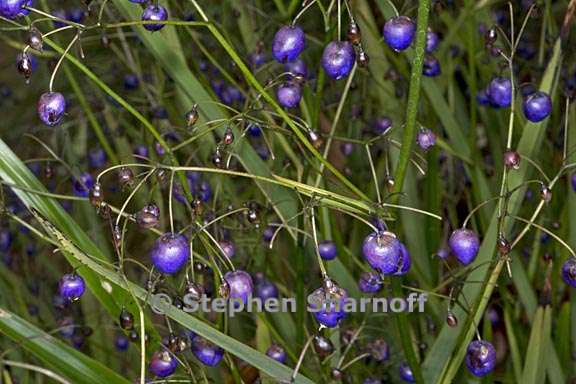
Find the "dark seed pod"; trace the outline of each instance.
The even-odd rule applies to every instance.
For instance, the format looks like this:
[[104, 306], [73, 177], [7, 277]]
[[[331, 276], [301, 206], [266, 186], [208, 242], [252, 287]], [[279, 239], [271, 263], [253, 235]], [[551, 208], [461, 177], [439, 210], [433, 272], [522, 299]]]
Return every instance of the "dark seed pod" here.
[[454, 313], [450, 311], [447, 313], [446, 322], [450, 327], [456, 327], [458, 323], [457, 317], [453, 314]]
[[204, 295], [205, 291], [203, 286], [197, 283], [193, 282], [190, 282], [186, 285], [185, 290], [185, 295], [189, 298], [195, 301], [199, 301]]
[[542, 186], [540, 192], [541, 198], [545, 203], [549, 203], [551, 201], [552, 197], [552, 193], [550, 189], [547, 186], [543, 185]]
[[27, 42], [29, 46], [33, 49], [38, 51], [42, 51], [43, 49], [43, 40], [42, 35], [38, 29], [34, 27], [31, 27], [29, 31], [28, 41]]
[[339, 369], [334, 367], [334, 368], [331, 369], [331, 377], [335, 380], [339, 381], [342, 380], [343, 376], [343, 372]]
[[229, 127], [228, 126], [224, 134], [222, 142], [223, 142], [223, 144], [227, 146], [233, 143], [234, 139], [234, 135], [232, 129]]
[[188, 128], [192, 128], [198, 120], [199, 116], [198, 110], [198, 106], [195, 104], [191, 109], [190, 111], [186, 113], [185, 117], [186, 123]]
[[498, 36], [497, 32], [495, 28], [491, 28], [487, 30], [484, 36], [485, 42], [485, 43], [487, 46], [492, 45], [496, 42]]
[[154, 203], [150, 203], [141, 209], [136, 215], [136, 219], [137, 223], [140, 227], [145, 229], [152, 228], [157, 226], [159, 222], [159, 218], [160, 214], [158, 206]]
[[100, 183], [95, 183], [92, 189], [90, 190], [89, 199], [92, 205], [96, 207], [100, 207], [102, 203], [104, 198], [102, 188]]
[[221, 154], [218, 148], [212, 157], [212, 162], [215, 167], [219, 168], [223, 168], [224, 164], [224, 161]]
[[19, 56], [17, 62], [17, 69], [20, 74], [24, 76], [24, 77], [27, 83], [31, 76], [33, 71], [32, 66], [32, 62], [28, 54], [24, 53], [20, 55]]
[[507, 239], [502, 235], [504, 234], [500, 234], [497, 241], [497, 248], [500, 254], [505, 255], [506, 255], [510, 252], [511, 248], [511, 246]]
[[197, 216], [201, 216], [204, 210], [204, 206], [202, 200], [198, 198], [196, 198], [192, 200], [191, 205], [194, 211], [194, 214]]
[[366, 52], [362, 49], [360, 49], [357, 56], [357, 62], [360, 67], [364, 68], [368, 66], [369, 62], [369, 57]]
[[504, 163], [507, 169], [510, 169], [519, 170], [521, 158], [518, 152], [511, 150], [509, 150], [504, 153]]
[[126, 167], [122, 167], [118, 172], [118, 181], [122, 187], [128, 186], [131, 187], [133, 183], [134, 179], [134, 175], [132, 170], [130, 168]]
[[122, 239], [122, 233], [120, 227], [117, 225], [115, 225], [113, 229], [113, 231], [112, 235], [114, 244], [116, 248], [120, 248]]
[[322, 146], [323, 142], [322, 138], [320, 137], [316, 131], [310, 130], [308, 133], [310, 140], [315, 148], [319, 148]]
[[385, 177], [385, 181], [387, 189], [390, 192], [394, 191], [395, 185], [395, 179], [390, 175], [386, 175]]
[[355, 45], [359, 45], [361, 42], [361, 33], [360, 29], [357, 24], [353, 21], [351, 21], [349, 25], [348, 31], [347, 35], [349, 42]]
[[129, 336], [130, 341], [135, 343], [136, 342], [139, 340], [139, 334], [135, 329], [131, 329], [128, 336]]
[[119, 316], [119, 323], [121, 328], [125, 330], [129, 330], [133, 328], [134, 324], [134, 316], [124, 308], [122, 308], [122, 309]]
[[111, 211], [110, 207], [107, 203], [103, 202], [98, 206], [97, 210], [98, 216], [99, 214], [101, 218], [105, 219], [109, 219], [111, 216]]
[[329, 339], [319, 335], [315, 335], [313, 339], [313, 347], [315, 351], [321, 358], [325, 357], [329, 355], [334, 351], [334, 347], [332, 343]]
[[178, 353], [182, 352], [186, 349], [187, 345], [185, 340], [182, 338], [175, 335], [171, 333], [169, 336], [168, 341], [168, 348], [174, 353]]

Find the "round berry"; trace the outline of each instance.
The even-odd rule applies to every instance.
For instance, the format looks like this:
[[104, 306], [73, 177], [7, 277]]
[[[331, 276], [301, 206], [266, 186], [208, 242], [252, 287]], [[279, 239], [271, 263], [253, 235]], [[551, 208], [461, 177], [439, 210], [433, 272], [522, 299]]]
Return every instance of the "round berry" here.
[[285, 71], [290, 73], [294, 76], [300, 76], [304, 78], [308, 78], [308, 72], [306, 64], [303, 59], [299, 58], [291, 62], [287, 62], [285, 65]]
[[394, 275], [399, 275], [397, 276], [404, 275], [410, 270], [411, 264], [411, 258], [409, 253], [407, 249], [404, 244], [400, 241], [400, 256], [397, 270], [394, 274]]
[[122, 335], [118, 335], [115, 340], [115, 346], [118, 351], [125, 351], [128, 349], [129, 345], [129, 340], [126, 336]]
[[0, 0], [0, 16], [10, 19], [14, 19], [19, 16], [23, 15], [22, 12], [26, 10], [21, 9], [28, 4], [26, 0]]
[[417, 143], [420, 148], [425, 151], [426, 151], [432, 147], [436, 144], [436, 136], [432, 130], [425, 128], [423, 128], [419, 130], [417, 137]]
[[88, 197], [91, 189], [94, 187], [94, 179], [90, 173], [85, 172], [80, 174], [79, 178], [74, 178], [72, 187], [74, 195], [80, 197]]
[[277, 361], [281, 363], [285, 363], [287, 359], [287, 355], [284, 349], [280, 346], [276, 344], [272, 344], [268, 349], [266, 352], [266, 355]]
[[298, 26], [284, 26], [276, 32], [273, 42], [272, 51], [274, 57], [278, 62], [283, 63], [294, 61], [299, 56], [306, 46], [304, 31]]
[[344, 310], [344, 304], [348, 296], [346, 291], [335, 285], [328, 290], [324, 287], [320, 287], [313, 292], [308, 299], [308, 303], [310, 303], [310, 308], [317, 321], [324, 326], [329, 328], [333, 328], [337, 326], [341, 319], [347, 316]]
[[232, 272], [228, 272], [224, 275], [224, 279], [227, 283], [230, 289], [229, 298], [243, 301], [245, 304], [247, 301], [249, 296], [251, 296], [253, 292], [253, 282], [251, 276], [246, 272], [241, 270], [237, 270]]
[[43, 123], [49, 126], [54, 126], [60, 123], [65, 111], [66, 107], [66, 102], [64, 97], [61, 93], [55, 92], [48, 92], [43, 94], [42, 94], [38, 102], [37, 108], [38, 114]]
[[[141, 21], [166, 21], [168, 18], [168, 13], [167, 9], [160, 5], [156, 4], [151, 4], [145, 8], [142, 14]], [[150, 31], [157, 31], [163, 28], [165, 25], [161, 23], [156, 24], [145, 24], [144, 28]]]
[[432, 55], [428, 55], [424, 58], [423, 67], [423, 75], [429, 77], [435, 77], [440, 75], [441, 73], [441, 69], [439, 61], [433, 56]]
[[430, 28], [427, 29], [426, 38], [426, 42], [425, 49], [426, 53], [431, 53], [436, 50], [439, 44], [440, 40], [438, 34], [437, 34]]
[[137, 89], [139, 86], [139, 81], [138, 77], [134, 74], [126, 74], [124, 77], [124, 88], [129, 91]]
[[400, 243], [393, 235], [387, 232], [382, 232], [378, 233], [371, 233], [364, 240], [362, 249], [363, 255], [372, 268], [383, 274], [392, 274], [397, 271], [400, 259], [401, 248]]
[[382, 282], [378, 274], [374, 272], [365, 272], [361, 274], [358, 284], [360, 291], [366, 293], [375, 293], [381, 290], [382, 286]]
[[552, 105], [551, 100], [549, 95], [543, 92], [538, 91], [533, 93], [525, 98], [523, 102], [523, 111], [526, 119], [532, 122], [538, 122], [543, 120], [550, 115], [552, 109]]
[[231, 259], [232, 257], [233, 259], [236, 254], [236, 249], [235, 244], [231, 241], [227, 240], [223, 240], [219, 242], [220, 247], [226, 257]]
[[294, 108], [298, 106], [302, 97], [302, 93], [301, 86], [294, 82], [285, 82], [278, 87], [277, 92], [277, 98], [280, 105], [286, 108]]
[[333, 41], [326, 46], [323, 52], [321, 63], [326, 73], [331, 77], [337, 80], [341, 79], [347, 76], [351, 71], [355, 62], [355, 52], [353, 46], [349, 42]]
[[266, 279], [263, 279], [256, 284], [256, 296], [263, 301], [267, 300], [271, 298], [278, 298], [278, 289], [274, 283]]
[[59, 283], [59, 293], [62, 298], [68, 301], [76, 301], [82, 296], [85, 291], [86, 287], [84, 279], [80, 276], [76, 274], [65, 274], [61, 279]]
[[106, 153], [102, 148], [98, 147], [89, 151], [88, 156], [89, 163], [90, 167], [94, 168], [98, 168], [102, 167], [106, 164], [107, 158]]
[[167, 351], [161, 350], [162, 351], [157, 351], [152, 355], [149, 366], [149, 369], [152, 374], [161, 378], [167, 377], [171, 375], [176, 371], [178, 364], [178, 360]]
[[413, 373], [409, 365], [405, 362], [404, 362], [400, 365], [399, 370], [399, 374], [401, 379], [406, 382], [411, 383], [415, 383], [416, 381], [413, 375]]
[[487, 341], [479, 340], [474, 340], [469, 344], [466, 355], [465, 363], [470, 372], [475, 376], [480, 377], [484, 376], [494, 369], [496, 362], [496, 351], [493, 345]]
[[479, 238], [475, 232], [471, 230], [462, 228], [464, 229], [456, 229], [451, 235], [449, 239], [449, 246], [452, 252], [455, 256], [462, 264], [467, 265], [471, 263], [476, 257], [480, 247], [480, 243]]
[[190, 249], [188, 239], [183, 235], [179, 235], [171, 233], [165, 233], [156, 240], [150, 254], [150, 256], [155, 267], [161, 272], [167, 274], [174, 274], [180, 270], [190, 257]]
[[392, 125], [392, 120], [388, 117], [384, 116], [379, 118], [373, 123], [373, 128], [372, 126], [373, 132], [377, 135], [383, 135], [385, 134], [391, 129]]
[[383, 30], [383, 34], [385, 41], [390, 47], [396, 51], [401, 51], [406, 49], [410, 46], [414, 39], [416, 31], [416, 25], [411, 19], [405, 16], [398, 16], [390, 19], [385, 23]]
[[488, 92], [489, 98], [492, 104], [500, 108], [507, 107], [511, 106], [512, 96], [512, 86], [510, 78], [497, 77], [491, 81], [488, 87]]
[[224, 354], [224, 350], [220, 347], [214, 344], [200, 336], [194, 335], [191, 339], [191, 350], [195, 357], [203, 364], [209, 366], [216, 366], [222, 359]]
[[328, 240], [327, 240], [320, 242], [318, 245], [318, 251], [322, 259], [327, 260], [333, 260], [337, 255], [337, 248], [336, 244], [332, 241]]
[[567, 259], [562, 266], [562, 270], [561, 271], [564, 282], [570, 286], [576, 288], [576, 258], [574, 257], [570, 257], [572, 258]]

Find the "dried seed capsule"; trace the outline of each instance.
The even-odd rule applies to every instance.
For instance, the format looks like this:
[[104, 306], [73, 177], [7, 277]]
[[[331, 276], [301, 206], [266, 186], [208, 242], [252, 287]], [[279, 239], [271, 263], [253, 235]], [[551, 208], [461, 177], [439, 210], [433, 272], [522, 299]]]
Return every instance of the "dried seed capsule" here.
[[313, 337], [313, 347], [316, 353], [321, 357], [325, 357], [329, 355], [334, 351], [334, 347], [331, 341], [323, 336], [317, 335]]
[[154, 203], [150, 203], [141, 209], [136, 215], [136, 219], [137, 223], [140, 227], [145, 229], [154, 227], [158, 225], [159, 221], [160, 212], [158, 206]]
[[347, 36], [350, 43], [354, 44], [355, 45], [359, 45], [361, 42], [361, 33], [360, 29], [357, 24], [353, 21], [351, 21], [349, 25]]
[[497, 32], [495, 28], [491, 28], [487, 30], [484, 36], [486, 45], [493, 45], [496, 41], [498, 36]]
[[506, 255], [510, 252], [511, 248], [511, 246], [507, 239], [501, 234], [500, 234], [497, 241], [497, 248], [500, 254], [505, 255]]
[[234, 139], [234, 135], [232, 129], [229, 127], [227, 127], [222, 140], [224, 145], [229, 145], [233, 143]]
[[542, 186], [540, 191], [541, 197], [541, 198], [545, 203], [549, 203], [551, 201], [552, 197], [552, 193], [551, 191], [547, 186], [543, 185]]
[[34, 27], [31, 27], [29, 31], [28, 41], [27, 42], [33, 50], [42, 51], [43, 49], [43, 40], [42, 35], [38, 29]]
[[223, 298], [228, 298], [230, 294], [230, 287], [227, 281], [226, 280], [222, 280], [219, 287], [219, 296]]
[[360, 67], [364, 68], [368, 66], [370, 60], [368, 54], [362, 49], [360, 49], [357, 56], [357, 62]]
[[119, 316], [119, 323], [121, 328], [125, 330], [129, 330], [133, 328], [134, 324], [134, 319], [133, 315], [124, 308], [122, 308], [122, 309]]
[[185, 295], [189, 298], [195, 301], [199, 301], [204, 295], [205, 291], [203, 286], [197, 283], [193, 282], [190, 282], [186, 285], [185, 290]]
[[511, 150], [507, 150], [504, 154], [504, 163], [507, 169], [511, 169], [518, 170], [520, 166], [520, 162], [521, 158], [518, 152]]
[[187, 125], [188, 128], [192, 128], [195, 124], [199, 118], [198, 107], [196, 103], [191, 109], [190, 111], [186, 113], [185, 117]]
[[130, 168], [126, 167], [122, 167], [118, 172], [118, 180], [119, 182], [122, 187], [128, 186], [132, 186], [134, 180], [134, 176], [133, 172]]
[[454, 312], [449, 311], [447, 314], [446, 321], [449, 327], [456, 327], [458, 323], [457, 317], [452, 313]]
[[32, 62], [28, 54], [24, 53], [23, 53], [19, 55], [18, 54], [17, 63], [17, 69], [20, 74], [23, 75], [27, 83], [28, 83], [33, 71], [33, 67]]
[[102, 188], [100, 183], [95, 183], [92, 189], [90, 190], [89, 199], [92, 205], [96, 207], [100, 207], [102, 203], [104, 198]]

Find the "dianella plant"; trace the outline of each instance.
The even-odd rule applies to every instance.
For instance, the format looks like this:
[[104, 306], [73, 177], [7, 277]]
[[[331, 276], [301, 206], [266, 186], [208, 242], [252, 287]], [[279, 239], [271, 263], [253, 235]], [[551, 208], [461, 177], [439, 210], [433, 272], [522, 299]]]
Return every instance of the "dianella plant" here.
[[568, 383], [576, 379], [576, 89], [576, 1], [406, 0], [0, 0], [0, 383], [354, 383]]

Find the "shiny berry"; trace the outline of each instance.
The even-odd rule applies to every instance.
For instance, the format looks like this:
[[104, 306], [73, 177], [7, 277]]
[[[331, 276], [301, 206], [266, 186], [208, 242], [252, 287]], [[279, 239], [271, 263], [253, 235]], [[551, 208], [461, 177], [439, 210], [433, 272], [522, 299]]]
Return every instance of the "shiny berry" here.
[[30, 78], [32, 74], [33, 70], [32, 56], [29, 55], [25, 53], [22, 53], [17, 56], [16, 64], [18, 72], [22, 75], [23, 75], [27, 83]]
[[227, 240], [223, 240], [219, 242], [220, 247], [222, 251], [227, 258], [233, 258], [236, 254], [236, 248], [235, 244], [231, 241]]
[[54, 126], [60, 123], [65, 112], [66, 108], [66, 102], [64, 97], [61, 93], [55, 92], [48, 92], [43, 94], [42, 94], [38, 102], [37, 109], [39, 117], [43, 123], [49, 126]]
[[359, 45], [361, 42], [361, 32], [359, 27], [356, 22], [351, 21], [348, 28], [347, 37], [349, 42], [355, 45]]
[[346, 317], [346, 313], [344, 310], [344, 303], [348, 296], [346, 291], [335, 285], [329, 289], [325, 287], [321, 287], [315, 290], [310, 296], [308, 302], [315, 318], [321, 324], [326, 327], [331, 328], [336, 327], [341, 320]]
[[[152, 4], [147, 7], [144, 10], [141, 17], [142, 21], [166, 21], [168, 18], [168, 13], [167, 9], [160, 5], [156, 4]], [[150, 31], [157, 31], [163, 28], [165, 25], [161, 23], [156, 24], [145, 24], [144, 28]]]
[[436, 144], [436, 136], [432, 130], [425, 128], [421, 128], [423, 129], [420, 129], [417, 135], [417, 143], [420, 148], [424, 151], [428, 150]]
[[59, 293], [62, 298], [69, 301], [75, 301], [79, 299], [85, 292], [86, 286], [84, 279], [80, 276], [76, 274], [65, 274], [61, 279], [59, 283]]
[[498, 77], [491, 81], [488, 87], [488, 93], [491, 103], [498, 107], [508, 107], [511, 105], [512, 97], [512, 86], [510, 78]]
[[376, 135], [383, 135], [387, 133], [392, 127], [392, 120], [388, 117], [384, 116], [384, 117], [379, 118], [374, 122], [372, 127], [373, 131]]
[[266, 352], [266, 355], [277, 361], [281, 363], [285, 363], [287, 359], [287, 355], [284, 349], [280, 346], [276, 344], [272, 344], [268, 349]]
[[319, 335], [315, 335], [317, 336], [314, 336], [312, 344], [315, 351], [320, 357], [325, 357], [331, 355], [334, 350], [334, 346], [330, 339], [327, 338]]
[[275, 60], [281, 63], [284, 63], [294, 61], [306, 47], [304, 31], [298, 26], [284, 26], [276, 32], [273, 42], [272, 51]]
[[126, 336], [122, 335], [118, 335], [115, 339], [115, 346], [118, 351], [122, 351], [122, 352], [127, 350], [129, 346], [129, 340]]
[[278, 297], [278, 289], [274, 283], [266, 279], [263, 279], [257, 283], [255, 288], [256, 292], [256, 297], [264, 301], [269, 299]]
[[139, 226], [146, 229], [155, 227], [158, 225], [160, 216], [160, 211], [158, 207], [155, 203], [150, 203], [142, 208], [136, 215], [136, 221]]
[[433, 56], [431, 55], [427, 55], [424, 59], [423, 66], [423, 75], [429, 77], [435, 77], [440, 75], [441, 73], [441, 69], [439, 61]]
[[576, 288], [576, 257], [571, 257], [564, 262], [561, 269], [562, 277], [565, 283], [572, 287]]
[[543, 120], [550, 115], [552, 109], [552, 105], [551, 100], [549, 95], [543, 92], [538, 91], [526, 97], [523, 102], [523, 111], [526, 119], [532, 122], [538, 122]]
[[382, 232], [378, 233], [371, 233], [364, 240], [362, 249], [363, 255], [372, 268], [383, 274], [392, 274], [397, 271], [400, 259], [401, 248], [400, 243], [393, 234], [386, 232]]
[[494, 369], [496, 362], [496, 351], [493, 345], [487, 341], [479, 340], [474, 340], [469, 344], [466, 355], [465, 363], [470, 372], [475, 376], [480, 377], [484, 376], [489, 373]]
[[450, 311], [448, 311], [446, 318], [446, 322], [449, 327], [456, 327], [458, 323], [458, 320], [454, 313]]
[[430, 28], [427, 29], [426, 38], [426, 42], [425, 49], [426, 53], [431, 53], [436, 50], [439, 44], [440, 40], [438, 34], [437, 34]]
[[300, 85], [295, 82], [287, 82], [280, 85], [277, 89], [277, 94], [276, 92], [277, 99], [280, 105], [286, 108], [294, 108], [298, 106], [302, 97], [302, 90]]
[[194, 335], [191, 340], [191, 350], [195, 357], [203, 364], [209, 366], [216, 366], [222, 359], [224, 354], [224, 350], [220, 347], [201, 337], [202, 336]]
[[90, 191], [94, 186], [94, 180], [91, 174], [85, 172], [80, 174], [79, 178], [74, 178], [73, 184], [72, 186], [74, 195], [80, 197], [88, 197]]
[[410, 46], [414, 39], [416, 30], [416, 25], [411, 19], [405, 16], [399, 16], [389, 19], [385, 24], [383, 30], [384, 41], [393, 49], [396, 51], [401, 51], [406, 49]]
[[332, 241], [328, 240], [327, 240], [320, 242], [318, 245], [318, 251], [322, 259], [327, 260], [333, 260], [337, 255], [337, 248], [336, 244]]
[[326, 46], [323, 52], [321, 63], [326, 73], [331, 77], [338, 80], [348, 76], [352, 69], [354, 64], [356, 55], [353, 46], [349, 42], [333, 41]]
[[178, 364], [178, 360], [167, 351], [161, 350], [162, 351], [157, 351], [152, 355], [149, 366], [149, 369], [152, 374], [161, 378], [167, 377], [171, 375], [176, 371]]
[[449, 238], [449, 245], [451, 250], [454, 255], [462, 264], [467, 265], [471, 263], [476, 257], [480, 247], [480, 242], [477, 234], [473, 231], [468, 229], [462, 228], [454, 231]]
[[131, 91], [137, 89], [139, 85], [139, 80], [136, 74], [126, 74], [124, 77], [124, 89]]
[[248, 297], [252, 295], [254, 287], [253, 282], [251, 276], [246, 272], [241, 270], [237, 270], [232, 272], [228, 272], [224, 275], [224, 279], [229, 287], [229, 293], [228, 297], [232, 299], [240, 300], [246, 303], [248, 299]]
[[134, 316], [128, 311], [124, 308], [122, 308], [122, 309], [119, 316], [119, 323], [121, 328], [125, 330], [129, 330], [133, 328], [134, 322]]
[[382, 282], [378, 274], [374, 272], [365, 272], [361, 274], [358, 284], [360, 291], [366, 293], [375, 293], [381, 290], [382, 286]]
[[27, 0], [0, 0], [0, 16], [10, 19], [14, 19], [19, 16], [21, 16], [24, 10], [22, 8], [27, 5]]
[[178, 235], [171, 233], [165, 233], [156, 240], [150, 254], [150, 256], [154, 265], [160, 272], [168, 274], [173, 274], [179, 271], [186, 263], [190, 256], [190, 248], [188, 240], [184, 235]]
[[129, 168], [126, 167], [122, 167], [118, 172], [118, 181], [122, 187], [129, 186], [133, 184], [134, 179], [134, 175], [133, 171]]
[[520, 166], [520, 163], [521, 159], [520, 155], [517, 151], [509, 150], [504, 153], [504, 163], [507, 169], [511, 169], [518, 170]]
[[399, 368], [399, 374], [401, 379], [406, 382], [411, 383], [415, 383], [416, 381], [413, 375], [412, 369], [410, 367], [406, 362], [402, 362]]

